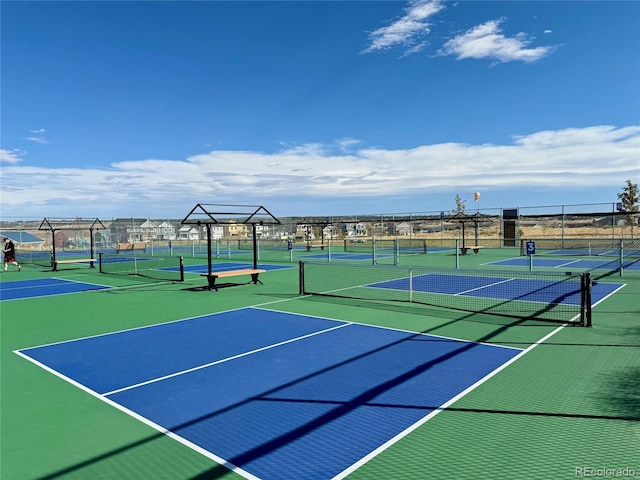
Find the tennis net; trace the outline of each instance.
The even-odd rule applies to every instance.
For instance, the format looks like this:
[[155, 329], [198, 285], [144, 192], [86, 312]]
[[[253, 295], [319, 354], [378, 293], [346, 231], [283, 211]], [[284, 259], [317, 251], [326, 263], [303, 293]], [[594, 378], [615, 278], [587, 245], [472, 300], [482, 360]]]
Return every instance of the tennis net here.
[[161, 258], [157, 257], [125, 256], [99, 253], [99, 273], [141, 277], [161, 281], [184, 281], [184, 271], [183, 256]]
[[320, 295], [378, 301], [393, 301], [417, 303], [457, 310], [525, 319], [533, 319], [591, 326], [591, 282], [589, 273], [525, 272], [485, 270], [479, 271], [440, 268], [357, 265], [351, 264], [316, 263], [306, 261], [299, 264], [300, 294]]
[[19, 263], [30, 264], [47, 267], [52, 267], [52, 252], [48, 250], [38, 250], [16, 249], [16, 258]]

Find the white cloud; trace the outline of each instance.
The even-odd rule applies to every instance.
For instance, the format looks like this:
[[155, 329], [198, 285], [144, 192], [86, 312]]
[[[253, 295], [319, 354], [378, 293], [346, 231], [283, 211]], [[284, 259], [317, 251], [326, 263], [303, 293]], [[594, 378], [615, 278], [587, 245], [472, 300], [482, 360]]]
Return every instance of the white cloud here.
[[405, 11], [405, 15], [395, 21], [389, 25], [378, 29], [374, 31], [369, 35], [371, 43], [364, 51], [364, 53], [386, 50], [392, 47], [399, 46], [407, 49], [405, 54], [412, 53], [422, 50], [427, 43], [419, 40], [422, 36], [429, 34], [431, 25], [428, 20], [434, 15], [445, 8], [440, 0], [417, 0], [411, 2]]
[[439, 55], [454, 55], [458, 60], [465, 59], [490, 59], [502, 63], [513, 61], [534, 62], [548, 55], [553, 51], [554, 47], [546, 46], [528, 48], [532, 41], [526, 34], [521, 32], [512, 37], [508, 37], [503, 34], [501, 28], [502, 20], [492, 20], [472, 28], [466, 32], [447, 41], [439, 51]]
[[37, 134], [41, 134], [46, 133], [46, 130], [42, 128], [40, 129], [34, 130], [30, 130], [31, 133]]
[[3, 162], [11, 164], [15, 164], [21, 161], [20, 156], [22, 152], [16, 149], [12, 150], [0, 149], [0, 162]]
[[26, 140], [37, 143], [44, 144], [48, 144], [48, 142], [45, 138], [39, 137], [21, 137], [25, 140]]
[[362, 148], [348, 154], [333, 145], [310, 144], [289, 148], [273, 153], [216, 150], [192, 156], [184, 160], [150, 159], [114, 163], [108, 168], [47, 168], [18, 164], [16, 155], [6, 151], [1, 154], [8, 165], [3, 167], [0, 200], [4, 206], [20, 212], [34, 212], [34, 216], [92, 215], [111, 217], [124, 210], [131, 215], [153, 211], [160, 216], [180, 216], [197, 203], [241, 204], [283, 202], [290, 209], [297, 207], [289, 199], [296, 198], [296, 203], [314, 204], [319, 208], [336, 198], [354, 199], [383, 198], [396, 195], [422, 196], [426, 193], [492, 188], [529, 189], [536, 186], [550, 187], [619, 187], [627, 179], [640, 177], [640, 126], [623, 127], [596, 126], [545, 131], [515, 137], [507, 145], [447, 143], [420, 146], [409, 149]]

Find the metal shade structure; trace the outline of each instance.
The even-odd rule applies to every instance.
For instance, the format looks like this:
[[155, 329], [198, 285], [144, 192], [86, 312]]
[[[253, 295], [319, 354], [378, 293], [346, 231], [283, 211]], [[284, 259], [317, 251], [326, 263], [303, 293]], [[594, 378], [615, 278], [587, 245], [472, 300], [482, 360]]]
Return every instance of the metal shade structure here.
[[180, 223], [183, 225], [192, 225], [205, 226], [207, 235], [208, 274], [212, 275], [211, 225], [225, 225], [238, 224], [251, 225], [252, 231], [253, 253], [253, 268], [257, 269], [257, 225], [277, 225], [281, 224], [280, 220], [276, 217], [263, 206], [249, 205], [237, 205], [207, 204], [197, 203]]
[[[47, 218], [45, 217], [37, 230], [46, 231], [50, 231], [52, 236], [52, 251], [51, 258], [53, 264], [56, 260], [56, 251], [55, 232], [61, 230], [89, 230], [90, 234], [90, 254], [91, 258], [94, 258], [94, 231], [99, 230], [106, 230], [106, 228], [98, 218], [92, 218], [90, 219], [77, 217], [68, 219], [60, 218]], [[93, 261], [89, 264], [93, 267]]]
[[475, 241], [474, 245], [478, 245], [478, 238], [479, 234], [478, 230], [479, 224], [482, 221], [486, 222], [493, 223], [493, 219], [489, 216], [478, 212], [470, 215], [463, 212], [457, 212], [446, 219], [451, 222], [457, 222], [461, 224], [462, 232], [462, 247], [465, 248], [466, 246], [465, 229], [466, 223], [472, 223], [474, 226], [474, 235]]
[[[301, 225], [309, 227], [312, 226], [316, 226], [320, 228], [321, 236], [321, 245], [324, 249], [324, 230], [328, 225], [333, 225], [333, 221], [326, 217], [309, 217], [311, 218], [296, 219], [295, 223], [297, 227]], [[308, 252], [311, 248], [311, 243], [310, 232], [307, 232], [306, 238], [307, 248]]]

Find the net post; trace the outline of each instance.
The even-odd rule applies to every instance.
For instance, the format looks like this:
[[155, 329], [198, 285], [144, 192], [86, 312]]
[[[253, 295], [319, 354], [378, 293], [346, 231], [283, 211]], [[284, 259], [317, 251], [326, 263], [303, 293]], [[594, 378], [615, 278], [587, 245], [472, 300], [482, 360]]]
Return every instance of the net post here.
[[180, 278], [180, 282], [184, 282], [184, 266], [183, 255], [179, 256], [179, 260]]
[[305, 288], [304, 283], [304, 263], [303, 261], [299, 261], [299, 293], [300, 295], [304, 295]]
[[375, 265], [377, 264], [377, 256], [376, 241], [375, 237], [372, 237], [372, 264]]
[[101, 252], [98, 253], [99, 269], [99, 273], [103, 273], [102, 264], [102, 257], [103, 253]]
[[413, 300], [413, 269], [410, 268], [408, 273], [409, 287], [409, 302], [411, 303]]
[[621, 238], [619, 248], [619, 275], [623, 277], [624, 265], [624, 242]]
[[459, 239], [456, 239], [455, 242], [455, 268], [458, 269], [459, 269]]
[[591, 291], [591, 276], [589, 272], [581, 274], [581, 322], [580, 322], [582, 326], [591, 327], [592, 325]]
[[394, 265], [399, 266], [400, 264], [400, 248], [399, 241], [396, 237], [396, 239], [394, 239]]

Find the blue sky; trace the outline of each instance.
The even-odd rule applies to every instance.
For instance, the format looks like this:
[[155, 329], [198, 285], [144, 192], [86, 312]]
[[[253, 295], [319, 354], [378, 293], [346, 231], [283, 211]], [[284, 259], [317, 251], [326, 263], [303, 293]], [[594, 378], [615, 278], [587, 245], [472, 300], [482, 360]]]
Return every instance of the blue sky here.
[[183, 218], [196, 203], [263, 205], [277, 216], [372, 214], [453, 211], [458, 194], [469, 208], [488, 209], [615, 202], [627, 179], [640, 182], [640, 1], [460, 1], [256, 1], [28, 2], [4, 0], [1, 4], [1, 219], [136, 216], [159, 218]]

